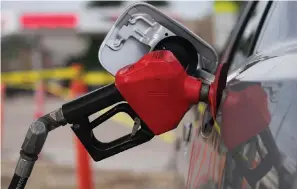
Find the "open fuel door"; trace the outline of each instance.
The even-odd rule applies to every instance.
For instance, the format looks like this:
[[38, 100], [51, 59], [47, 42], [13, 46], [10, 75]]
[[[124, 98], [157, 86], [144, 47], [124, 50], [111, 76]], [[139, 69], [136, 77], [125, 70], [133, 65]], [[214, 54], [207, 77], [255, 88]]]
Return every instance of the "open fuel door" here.
[[188, 74], [196, 76], [209, 82], [213, 81], [214, 75], [218, 65], [218, 57], [213, 48], [202, 39], [189, 30], [181, 24], [167, 16], [151, 5], [144, 3], [135, 3], [128, 7], [124, 13], [119, 17], [101, 45], [98, 55], [100, 62], [105, 69], [113, 75], [115, 75], [118, 70], [123, 67], [136, 62], [147, 53], [151, 51], [164, 49], [172, 51], [188, 73]]

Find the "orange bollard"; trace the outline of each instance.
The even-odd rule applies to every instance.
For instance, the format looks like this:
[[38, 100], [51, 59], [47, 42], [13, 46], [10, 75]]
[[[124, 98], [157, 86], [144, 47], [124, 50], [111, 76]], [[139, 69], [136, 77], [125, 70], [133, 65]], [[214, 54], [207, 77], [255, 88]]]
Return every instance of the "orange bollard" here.
[[[93, 189], [93, 181], [92, 174], [90, 157], [88, 153], [84, 147], [81, 143], [79, 139], [75, 136], [74, 141], [75, 139], [76, 153], [76, 170], [78, 186], [78, 189]], [[87, 91], [87, 87], [83, 80], [82, 75], [82, 66], [76, 64], [72, 67], [77, 71], [79, 77], [75, 77], [72, 82], [70, 87], [71, 89], [70, 97], [73, 98], [77, 97], [86, 93]]]
[[77, 137], [75, 135], [76, 139], [75, 137], [76, 153], [76, 158], [77, 160], [76, 164], [76, 169], [78, 189], [93, 189], [91, 164], [90, 157], [88, 153]]
[[1, 113], [1, 124], [0, 133], [1, 131], [0, 136], [1, 137], [0, 142], [1, 142], [0, 145], [2, 148], [2, 139], [3, 127], [4, 127], [3, 125], [4, 121], [3, 123], [4, 117], [3, 118], [4, 114], [4, 105], [5, 97], [6, 87], [4, 83], [1, 83], [1, 111], [0, 109]]

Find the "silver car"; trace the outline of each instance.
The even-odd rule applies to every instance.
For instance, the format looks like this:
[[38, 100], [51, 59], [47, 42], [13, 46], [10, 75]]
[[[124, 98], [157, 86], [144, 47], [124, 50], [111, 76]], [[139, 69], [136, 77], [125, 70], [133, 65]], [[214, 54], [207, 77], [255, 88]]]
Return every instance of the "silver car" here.
[[220, 62], [229, 64], [230, 68], [228, 74], [227, 85], [220, 104], [217, 117], [213, 120], [207, 106], [202, 103], [190, 110], [181, 123], [176, 148], [175, 160], [178, 172], [184, 177], [185, 184], [187, 189], [207, 188], [212, 189], [297, 189], [297, 70], [297, 2], [291, 1], [252, 1], [248, 2], [231, 34], [227, 44], [222, 54]]

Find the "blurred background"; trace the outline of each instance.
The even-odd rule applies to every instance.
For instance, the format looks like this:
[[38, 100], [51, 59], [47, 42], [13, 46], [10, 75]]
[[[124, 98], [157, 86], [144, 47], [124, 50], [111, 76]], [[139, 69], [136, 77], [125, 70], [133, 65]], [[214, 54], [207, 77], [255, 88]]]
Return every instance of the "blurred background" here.
[[[113, 81], [113, 77], [103, 70], [98, 59], [98, 50], [105, 36], [117, 18], [132, 1], [1, 1], [1, 162], [1, 186], [6, 188], [14, 170], [20, 148], [28, 128], [34, 119], [59, 107], [65, 102]], [[175, 168], [177, 163], [174, 159], [175, 137], [173, 131], [154, 138], [151, 142], [96, 163], [89, 159], [92, 182], [96, 188], [161, 188], [183, 188], [184, 184], [183, 176], [176, 173]], [[220, 53], [228, 41], [228, 37], [245, 3], [244, 1], [146, 1], [186, 26], [210, 44]], [[79, 150], [76, 143], [75, 137], [70, 128], [66, 126], [53, 131], [49, 136], [27, 188], [35, 189], [40, 188], [46, 189], [55, 188], [80, 188], [81, 173], [78, 169], [83, 162], [79, 159]], [[124, 115], [118, 115], [95, 129], [95, 135], [103, 141], [110, 141], [130, 132], [132, 128], [132, 121]], [[76, 77], [78, 72], [82, 73], [83, 77]], [[89, 166], [85, 166], [87, 171]]]

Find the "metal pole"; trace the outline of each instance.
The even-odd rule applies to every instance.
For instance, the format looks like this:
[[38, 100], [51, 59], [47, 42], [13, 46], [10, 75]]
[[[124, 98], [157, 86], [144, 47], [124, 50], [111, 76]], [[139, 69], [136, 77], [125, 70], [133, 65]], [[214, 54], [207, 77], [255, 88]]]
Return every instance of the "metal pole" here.
[[4, 115], [4, 103], [5, 99], [6, 87], [4, 83], [1, 83], [1, 111], [0, 109], [1, 113], [1, 135], [0, 133], [1, 141], [0, 139], [1, 144], [0, 145], [2, 149], [2, 144], [3, 136], [2, 138], [3, 134], [3, 126], [4, 128], [3, 124], [4, 120], [3, 122], [4, 119], [3, 117]]
[[43, 66], [42, 55], [41, 48], [42, 50], [41, 39], [42, 41], [42, 36], [36, 35], [38, 36], [33, 36], [33, 46], [34, 44], [32, 55], [32, 62], [33, 70], [37, 71], [39, 73], [37, 83], [36, 81], [34, 98], [36, 107], [35, 112], [34, 119], [36, 119], [40, 117], [44, 114], [44, 101], [45, 95], [43, 82], [41, 73], [39, 72], [42, 71]]

